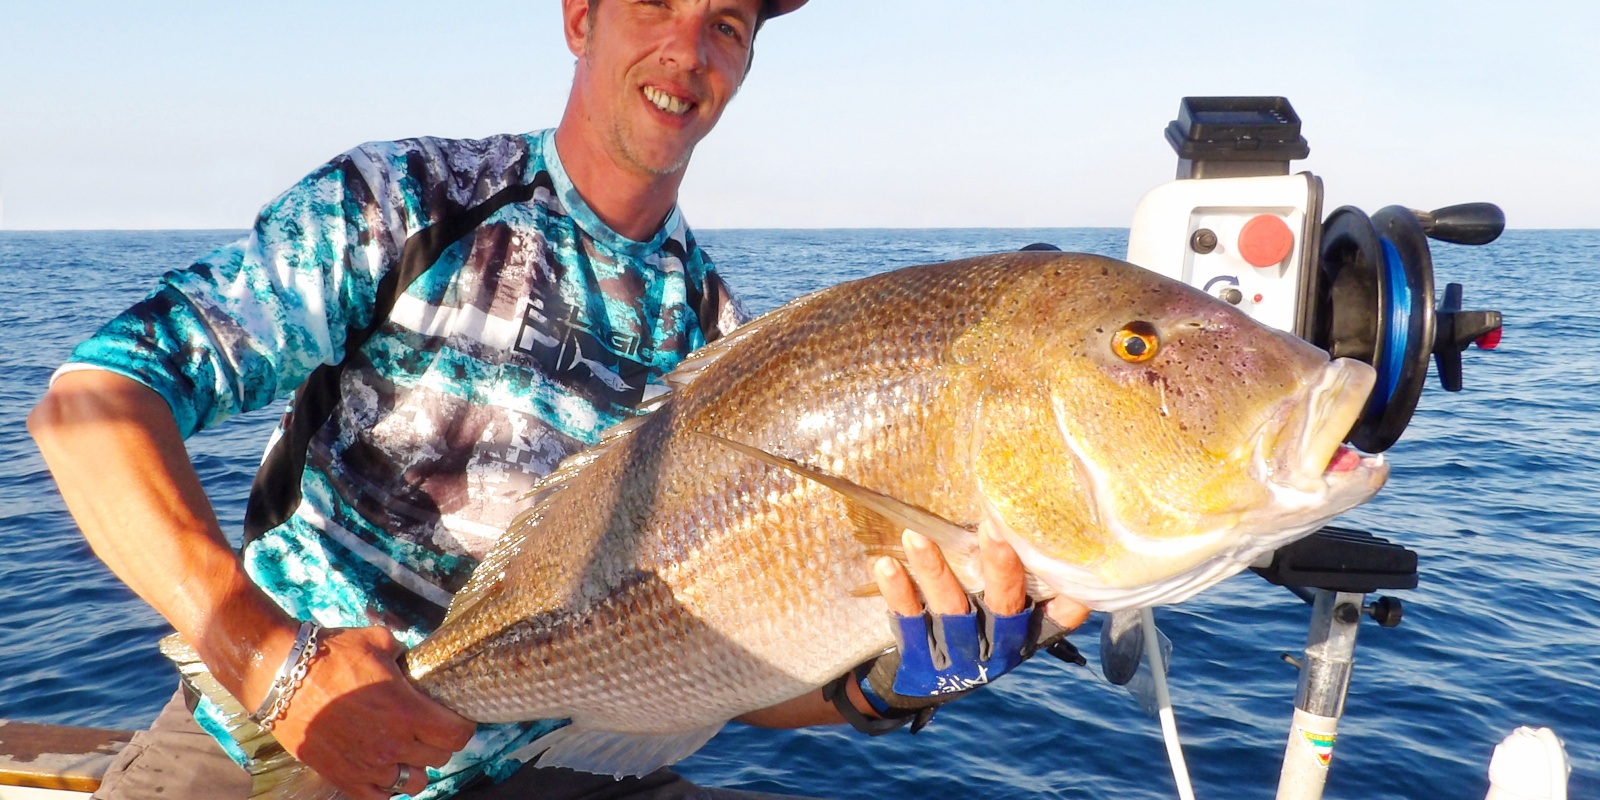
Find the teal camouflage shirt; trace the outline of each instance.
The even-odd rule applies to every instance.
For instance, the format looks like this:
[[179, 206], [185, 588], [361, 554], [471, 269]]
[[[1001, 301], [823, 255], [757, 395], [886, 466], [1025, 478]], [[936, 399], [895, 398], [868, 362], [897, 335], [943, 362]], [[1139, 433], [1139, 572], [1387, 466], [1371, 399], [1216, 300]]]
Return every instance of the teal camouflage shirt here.
[[[247, 543], [241, 554], [251, 577], [292, 615], [330, 626], [386, 625], [409, 647], [428, 635], [475, 565], [519, 509], [518, 499], [540, 478], [660, 390], [660, 378], [691, 351], [738, 325], [745, 317], [675, 208], [651, 241], [629, 241], [602, 223], [571, 184], [556, 153], [553, 131], [472, 141], [424, 139], [364, 145], [335, 158], [264, 208], [249, 236], [163, 277], [158, 289], [75, 349], [66, 368], [109, 369], [151, 386], [167, 400], [185, 437], [240, 413], [285, 400], [321, 364], [343, 363], [336, 408], [310, 439], [296, 507], [286, 522]], [[411, 237], [515, 183], [534, 186], [532, 201], [507, 205], [445, 250], [399, 295], [389, 316], [354, 354], [346, 352], [346, 335], [371, 323], [375, 296]], [[562, 722], [483, 727], [470, 746], [440, 772], [424, 797], [445, 797], [483, 773], [500, 778], [518, 767], [517, 752]], [[223, 734], [216, 707], [203, 703], [196, 716], [208, 730]]]

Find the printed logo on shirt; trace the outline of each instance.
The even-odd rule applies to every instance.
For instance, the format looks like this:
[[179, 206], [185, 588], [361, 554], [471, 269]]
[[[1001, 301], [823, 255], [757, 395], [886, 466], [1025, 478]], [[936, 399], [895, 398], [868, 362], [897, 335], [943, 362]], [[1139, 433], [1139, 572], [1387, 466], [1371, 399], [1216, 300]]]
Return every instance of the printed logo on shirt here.
[[603, 338], [580, 318], [575, 310], [536, 296], [526, 305], [514, 349], [537, 359], [546, 372], [559, 383], [587, 398], [631, 409], [641, 403], [648, 378], [648, 365], [638, 359], [642, 343], [637, 335], [625, 332], [615, 332]]

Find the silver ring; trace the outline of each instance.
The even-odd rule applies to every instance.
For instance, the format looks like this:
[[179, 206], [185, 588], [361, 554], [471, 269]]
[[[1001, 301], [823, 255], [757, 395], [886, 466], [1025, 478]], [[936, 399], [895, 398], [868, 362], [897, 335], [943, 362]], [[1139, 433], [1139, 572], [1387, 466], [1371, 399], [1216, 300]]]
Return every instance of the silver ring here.
[[392, 794], [398, 794], [409, 781], [411, 774], [411, 769], [409, 765], [403, 764], [399, 764], [397, 777], [394, 782], [387, 790]]

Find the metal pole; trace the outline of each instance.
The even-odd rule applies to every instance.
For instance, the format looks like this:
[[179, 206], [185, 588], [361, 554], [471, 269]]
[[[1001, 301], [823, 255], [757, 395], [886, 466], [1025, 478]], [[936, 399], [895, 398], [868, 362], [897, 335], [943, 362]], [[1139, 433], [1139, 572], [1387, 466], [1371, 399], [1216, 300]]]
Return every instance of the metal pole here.
[[1336, 736], [1338, 720], [1342, 714], [1350, 679], [1357, 631], [1362, 612], [1364, 594], [1319, 589], [1316, 593], [1291, 727], [1277, 795], [1278, 800], [1319, 800], [1322, 796]]

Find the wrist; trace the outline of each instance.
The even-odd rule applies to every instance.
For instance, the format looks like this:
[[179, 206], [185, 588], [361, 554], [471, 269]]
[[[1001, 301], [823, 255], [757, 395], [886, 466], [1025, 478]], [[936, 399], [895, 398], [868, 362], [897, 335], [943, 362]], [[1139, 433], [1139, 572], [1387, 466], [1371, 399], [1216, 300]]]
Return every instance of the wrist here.
[[870, 679], [872, 661], [857, 667], [852, 673], [853, 679], [847, 683], [846, 688], [852, 703], [857, 709], [870, 718], [883, 718], [891, 715], [891, 704], [875, 690]]
[[286, 714], [296, 693], [305, 679], [321, 645], [319, 641], [321, 626], [314, 622], [303, 622], [298, 628], [295, 641], [276, 673], [256, 711], [250, 715], [251, 719], [268, 732]]
[[861, 679], [857, 678], [857, 670], [851, 670], [823, 687], [823, 696], [826, 701], [834, 705], [843, 721], [862, 733], [874, 736], [887, 734], [911, 722], [914, 715], [900, 715], [880, 716], [868, 700], [862, 689]]
[[[261, 605], [237, 600], [213, 612], [208, 624], [196, 633], [182, 632], [218, 683], [248, 711], [260, 709], [280, 671], [295, 649], [302, 623], [286, 614], [263, 595]], [[252, 584], [249, 589], [259, 592]]]

